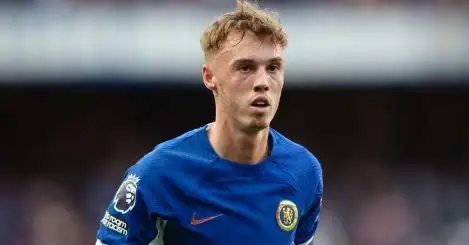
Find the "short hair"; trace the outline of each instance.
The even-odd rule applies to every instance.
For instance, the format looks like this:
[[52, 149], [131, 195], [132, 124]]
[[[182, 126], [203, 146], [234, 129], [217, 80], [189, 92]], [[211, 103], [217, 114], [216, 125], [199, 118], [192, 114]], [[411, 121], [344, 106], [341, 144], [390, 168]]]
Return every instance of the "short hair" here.
[[285, 48], [288, 42], [286, 34], [283, 27], [280, 22], [278, 13], [265, 9], [266, 10], [261, 10], [256, 3], [252, 3], [247, 1], [238, 0], [236, 10], [232, 12], [226, 13], [210, 24], [203, 33], [200, 41], [204, 54], [206, 60], [213, 55], [219, 52], [223, 48], [223, 44], [226, 42], [228, 35], [232, 32], [240, 32], [243, 38], [246, 32], [250, 31], [260, 38], [270, 38], [275, 43], [281, 45], [281, 47]]

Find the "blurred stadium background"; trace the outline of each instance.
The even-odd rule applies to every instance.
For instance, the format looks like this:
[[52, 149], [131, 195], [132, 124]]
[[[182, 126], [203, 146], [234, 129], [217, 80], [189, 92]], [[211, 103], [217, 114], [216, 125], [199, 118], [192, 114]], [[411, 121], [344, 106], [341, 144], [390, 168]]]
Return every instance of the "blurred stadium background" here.
[[[285, 91], [278, 115], [273, 124], [280, 131], [313, 151], [323, 163], [325, 194], [320, 228], [315, 245], [469, 245], [469, 14], [468, 1], [420, 0], [263, 0], [261, 5], [278, 11], [291, 39], [287, 54], [287, 75]], [[0, 245], [77, 245], [94, 244], [96, 230], [105, 208], [119, 185], [124, 170], [157, 144], [212, 120], [214, 111], [211, 94], [204, 89], [201, 79], [202, 52], [199, 47], [200, 34], [209, 21], [235, 6], [234, 0], [9, 0], [0, 0], [0, 7], [0, 182]]]

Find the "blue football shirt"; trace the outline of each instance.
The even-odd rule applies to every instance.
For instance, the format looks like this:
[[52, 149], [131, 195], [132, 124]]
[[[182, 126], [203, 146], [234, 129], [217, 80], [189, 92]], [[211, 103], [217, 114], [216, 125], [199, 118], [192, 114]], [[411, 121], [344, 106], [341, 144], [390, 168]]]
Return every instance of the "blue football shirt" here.
[[255, 165], [239, 164], [220, 158], [212, 148], [207, 136], [207, 124], [159, 145], [126, 171], [123, 181], [109, 205], [100, 223], [96, 244], [117, 245], [129, 244], [174, 245], [271, 245], [312, 244], [313, 238], [318, 226], [323, 190], [322, 171], [318, 160], [305, 148], [289, 140], [273, 129], [270, 129], [269, 138], [271, 145], [271, 153], [266, 159]]

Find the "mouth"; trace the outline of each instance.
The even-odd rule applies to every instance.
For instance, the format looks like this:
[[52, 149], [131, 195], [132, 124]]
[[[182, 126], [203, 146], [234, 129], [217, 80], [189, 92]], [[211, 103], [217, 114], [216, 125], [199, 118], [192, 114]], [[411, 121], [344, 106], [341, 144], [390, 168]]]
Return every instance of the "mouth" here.
[[265, 97], [263, 96], [259, 96], [261, 97], [257, 97], [251, 104], [251, 108], [252, 107], [259, 109], [264, 109], [270, 106], [269, 100]]

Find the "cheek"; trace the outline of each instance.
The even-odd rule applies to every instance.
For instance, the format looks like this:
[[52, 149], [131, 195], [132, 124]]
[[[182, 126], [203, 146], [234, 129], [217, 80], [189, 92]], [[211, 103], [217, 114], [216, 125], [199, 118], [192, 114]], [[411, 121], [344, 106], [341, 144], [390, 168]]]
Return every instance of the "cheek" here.
[[227, 88], [232, 96], [232, 97], [239, 98], [245, 97], [252, 88], [252, 83], [249, 79], [243, 78], [237, 78], [232, 80], [231, 80]]
[[245, 93], [240, 93], [238, 88], [235, 86], [229, 86], [232, 84], [223, 84], [225, 85], [219, 87], [219, 97], [221, 101], [227, 108], [231, 108], [235, 110], [238, 110], [241, 100], [242, 102], [242, 98], [241, 96]]
[[274, 81], [271, 86], [271, 91], [273, 98], [273, 99], [275, 102], [275, 108], [278, 107], [278, 106], [281, 96], [283, 88], [283, 80], [279, 81]]
[[280, 93], [282, 91], [284, 82], [283, 78], [274, 78], [272, 81], [271, 85], [271, 89], [276, 93]]
[[238, 76], [234, 77], [232, 84], [233, 84], [234, 89], [240, 92], [244, 92], [247, 90], [251, 90], [254, 82], [255, 77], [254, 77], [251, 75], [236, 75]]

